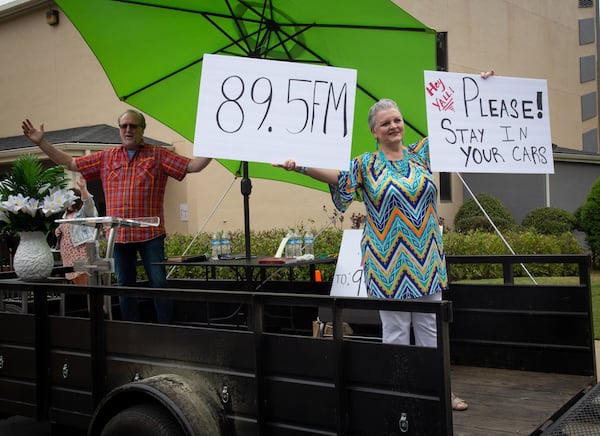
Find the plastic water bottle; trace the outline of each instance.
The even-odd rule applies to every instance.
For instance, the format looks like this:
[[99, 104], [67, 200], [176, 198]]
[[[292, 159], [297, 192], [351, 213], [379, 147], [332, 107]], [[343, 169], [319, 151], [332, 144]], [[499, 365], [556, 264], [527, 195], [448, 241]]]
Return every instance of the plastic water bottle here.
[[294, 256], [293, 251], [293, 243], [294, 245], [293, 238], [293, 233], [290, 229], [286, 234], [287, 242], [285, 246], [284, 255], [287, 259]]
[[212, 236], [211, 243], [211, 258], [214, 259], [218, 259], [220, 254], [221, 254], [221, 238], [220, 238], [218, 233], [214, 232]]
[[293, 257], [298, 257], [302, 255], [302, 237], [299, 231], [298, 230], [294, 230], [293, 237]]
[[221, 254], [224, 255], [230, 255], [231, 253], [231, 242], [229, 234], [227, 231], [224, 231], [221, 238]]
[[304, 236], [304, 254], [307, 255], [313, 255], [314, 257], [314, 237], [310, 230], [307, 230]]

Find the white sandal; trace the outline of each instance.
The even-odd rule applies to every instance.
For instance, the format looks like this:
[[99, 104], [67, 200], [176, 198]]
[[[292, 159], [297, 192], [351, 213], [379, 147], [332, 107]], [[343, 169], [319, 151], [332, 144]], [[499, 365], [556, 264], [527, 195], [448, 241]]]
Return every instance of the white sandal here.
[[451, 397], [452, 410], [459, 411], [464, 411], [468, 409], [468, 403], [453, 393], [452, 392]]

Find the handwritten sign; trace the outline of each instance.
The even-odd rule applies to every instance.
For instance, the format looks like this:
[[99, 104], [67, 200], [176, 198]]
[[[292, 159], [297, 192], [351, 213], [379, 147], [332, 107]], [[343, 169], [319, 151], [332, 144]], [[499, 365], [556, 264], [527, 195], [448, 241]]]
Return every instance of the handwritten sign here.
[[338, 258], [331, 288], [330, 295], [335, 296], [344, 296], [367, 297], [366, 286], [363, 279], [363, 273], [361, 247], [361, 242], [363, 231], [362, 229], [346, 229], [343, 234]]
[[202, 68], [194, 144], [194, 155], [266, 163], [280, 163], [292, 157], [298, 165], [337, 169], [348, 169], [350, 158], [356, 85], [356, 70], [232, 56], [205, 55]]
[[494, 76], [486, 80], [476, 75], [430, 71], [425, 71], [425, 90], [430, 147], [431, 165], [434, 171], [449, 172], [554, 174], [547, 85], [546, 80], [514, 78]]

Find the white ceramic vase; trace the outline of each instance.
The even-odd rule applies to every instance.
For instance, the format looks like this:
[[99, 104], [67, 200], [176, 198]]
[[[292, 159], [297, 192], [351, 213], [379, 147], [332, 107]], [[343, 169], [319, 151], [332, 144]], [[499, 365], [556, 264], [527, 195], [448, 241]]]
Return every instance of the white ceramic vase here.
[[54, 258], [43, 231], [31, 231], [29, 232], [19, 232], [20, 241], [15, 253], [13, 261], [13, 266], [17, 277], [23, 280], [37, 280], [47, 278], [51, 273], [54, 266]]

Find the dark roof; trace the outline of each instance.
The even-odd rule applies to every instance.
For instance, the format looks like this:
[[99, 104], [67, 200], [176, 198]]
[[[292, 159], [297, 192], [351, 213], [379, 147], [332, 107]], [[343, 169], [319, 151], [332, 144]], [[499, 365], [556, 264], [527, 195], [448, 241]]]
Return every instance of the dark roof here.
[[[52, 143], [79, 143], [84, 144], [88, 143], [111, 144], [121, 144], [121, 141], [118, 128], [104, 124], [84, 127], [78, 127], [54, 131], [45, 132], [45, 138]], [[6, 150], [30, 147], [32, 146], [31, 142], [22, 135], [17, 136], [0, 138], [0, 150]], [[148, 143], [163, 146], [168, 146], [169, 144], [156, 140], [150, 138], [144, 137], [144, 140]]]
[[556, 146], [553, 143], [553, 149], [554, 153], [565, 154], [572, 154], [586, 156], [598, 156], [598, 153], [589, 151], [578, 150], [572, 149]]

